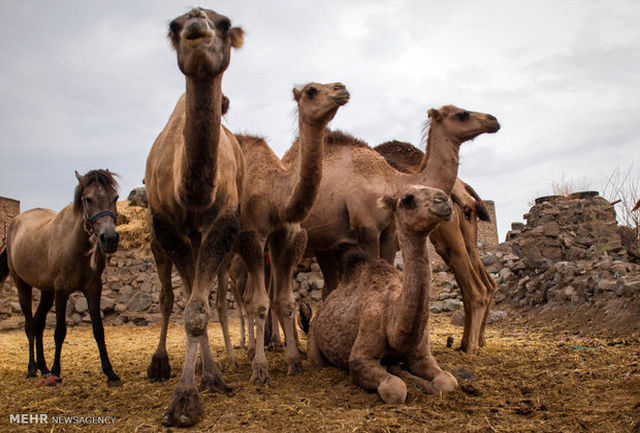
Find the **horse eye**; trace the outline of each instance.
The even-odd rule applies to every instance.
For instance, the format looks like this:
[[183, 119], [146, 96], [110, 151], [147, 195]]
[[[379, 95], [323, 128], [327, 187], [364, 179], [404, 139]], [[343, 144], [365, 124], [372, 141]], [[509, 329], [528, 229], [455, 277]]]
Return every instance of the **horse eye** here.
[[309, 98], [313, 98], [318, 92], [318, 91], [315, 87], [311, 87], [306, 90], [306, 94]]
[[86, 204], [91, 205], [93, 202], [93, 200], [89, 197], [85, 197], [85, 200]]

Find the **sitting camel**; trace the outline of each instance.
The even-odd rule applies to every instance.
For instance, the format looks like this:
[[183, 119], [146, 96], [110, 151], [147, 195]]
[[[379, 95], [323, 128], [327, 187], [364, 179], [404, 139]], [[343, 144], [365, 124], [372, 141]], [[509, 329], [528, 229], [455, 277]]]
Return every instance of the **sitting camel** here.
[[[452, 219], [439, 225], [430, 235], [430, 239], [439, 254], [451, 269], [462, 292], [465, 316], [465, 325], [460, 349], [468, 353], [473, 353], [484, 344], [484, 332], [489, 311], [497, 286], [480, 259], [477, 243], [478, 220], [489, 221], [490, 217], [483, 202], [473, 188], [457, 178], [451, 195], [454, 206], [454, 214]], [[416, 172], [424, 158], [423, 152], [407, 142], [389, 141], [373, 148], [384, 157], [391, 166], [405, 173]], [[398, 249], [396, 245], [393, 251]]]
[[[385, 403], [396, 404], [405, 403], [407, 391], [405, 383], [396, 375], [389, 373], [388, 368], [400, 375], [418, 378], [427, 392], [436, 393], [452, 391], [457, 387], [457, 381], [450, 373], [442, 370], [431, 353], [428, 328], [431, 272], [426, 241], [428, 235], [438, 223], [451, 217], [452, 208], [447, 195], [439, 189], [416, 185], [404, 188], [398, 199], [385, 198], [384, 203], [393, 213], [405, 265], [403, 276], [392, 265], [381, 259], [369, 257], [359, 252], [347, 252], [340, 284], [326, 299], [311, 323], [308, 344], [308, 355], [314, 366], [322, 367], [327, 363], [349, 370], [352, 381], [368, 390], [376, 390]], [[401, 373], [398, 363], [403, 363], [408, 372]]]

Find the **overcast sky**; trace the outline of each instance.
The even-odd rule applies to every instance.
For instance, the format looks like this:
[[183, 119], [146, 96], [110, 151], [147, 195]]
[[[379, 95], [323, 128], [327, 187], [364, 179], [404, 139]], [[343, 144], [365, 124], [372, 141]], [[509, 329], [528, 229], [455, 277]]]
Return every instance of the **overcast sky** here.
[[[244, 48], [234, 51], [222, 85], [232, 107], [224, 122], [231, 130], [262, 134], [280, 157], [297, 134], [290, 88], [309, 81], [345, 83], [353, 96], [331, 124], [375, 145], [394, 138], [418, 144], [428, 108], [450, 104], [495, 115], [503, 127], [497, 134], [485, 135], [462, 146], [459, 177], [473, 185], [483, 198], [495, 200], [501, 241], [513, 221], [521, 221], [533, 198], [551, 193], [551, 183], [564, 181], [599, 190], [615, 167], [640, 171], [640, 1], [463, 1], [406, 1], [213, 1], [201, 4], [227, 16], [246, 31]], [[62, 1], [0, 0], [0, 195], [21, 200], [21, 211], [36, 207], [60, 209], [71, 201], [75, 183], [74, 172], [106, 167], [121, 175], [121, 198], [142, 182], [147, 153], [184, 89], [184, 80], [166, 37], [168, 22], [197, 4], [178, 1]]]

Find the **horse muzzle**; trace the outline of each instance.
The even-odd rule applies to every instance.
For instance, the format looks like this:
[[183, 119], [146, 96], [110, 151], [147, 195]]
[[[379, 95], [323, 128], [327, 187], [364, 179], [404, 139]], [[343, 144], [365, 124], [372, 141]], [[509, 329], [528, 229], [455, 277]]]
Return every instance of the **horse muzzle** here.
[[119, 241], [119, 234], [114, 230], [112, 231], [106, 231], [101, 233], [98, 237], [99, 246], [104, 253], [114, 253], [117, 249]]

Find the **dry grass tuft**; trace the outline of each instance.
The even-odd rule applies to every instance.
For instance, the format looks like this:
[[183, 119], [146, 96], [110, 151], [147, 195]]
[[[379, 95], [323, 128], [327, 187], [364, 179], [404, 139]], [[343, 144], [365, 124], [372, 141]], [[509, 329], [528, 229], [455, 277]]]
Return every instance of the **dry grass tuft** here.
[[[334, 368], [314, 371], [306, 361], [304, 373], [288, 377], [283, 353], [268, 353], [272, 380], [265, 388], [248, 385], [251, 368], [244, 350], [238, 350], [243, 370], [234, 373], [223, 366], [224, 378], [237, 389], [234, 396], [201, 394], [205, 417], [192, 431], [295, 432], [413, 432], [417, 431], [474, 432], [638, 431], [640, 404], [640, 368], [638, 359], [640, 348], [639, 340], [583, 339], [557, 335], [545, 327], [529, 328], [523, 323], [506, 323], [488, 330], [487, 346], [475, 357], [445, 347], [446, 338], [452, 334], [458, 340], [462, 329], [453, 327], [444, 315], [436, 317], [432, 327], [433, 351], [441, 366], [454, 372], [462, 366], [476, 377], [472, 380], [461, 381], [459, 390], [444, 396], [426, 395], [410, 386], [407, 405], [394, 406], [382, 404], [378, 397], [351, 384], [347, 373]], [[143, 432], [166, 431], [159, 422], [168, 402], [182, 365], [184, 353], [184, 331], [182, 326], [172, 325], [169, 330], [168, 344], [173, 376], [168, 383], [148, 383], [145, 372], [159, 334], [159, 327], [124, 327], [106, 327], [106, 339], [113, 365], [125, 384], [119, 388], [107, 388], [90, 328], [69, 328], [62, 359], [64, 386], [51, 393], [34, 385], [42, 379], [26, 379], [27, 342], [23, 332], [18, 330], [2, 333], [0, 340], [0, 431], [64, 431], [112, 431]], [[8, 425], [8, 414], [25, 412], [78, 416], [97, 415], [118, 417], [114, 425], [85, 427], [79, 425], [31, 427]], [[218, 324], [210, 324], [210, 333], [217, 361], [224, 365], [224, 347]], [[51, 363], [53, 355], [53, 330], [45, 330], [45, 353]], [[237, 322], [232, 321], [232, 338], [239, 342]]]
[[120, 236], [120, 241], [119, 248], [122, 250], [149, 249], [150, 237], [150, 219], [148, 209], [142, 207], [129, 205], [129, 201], [125, 200], [117, 203], [118, 220], [117, 221], [117, 230]]

